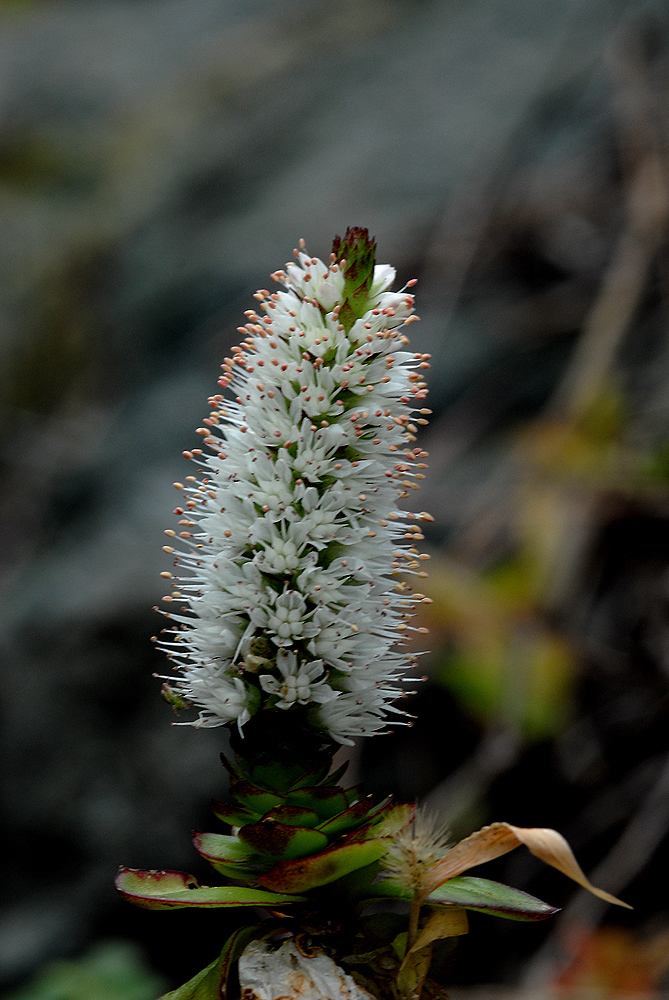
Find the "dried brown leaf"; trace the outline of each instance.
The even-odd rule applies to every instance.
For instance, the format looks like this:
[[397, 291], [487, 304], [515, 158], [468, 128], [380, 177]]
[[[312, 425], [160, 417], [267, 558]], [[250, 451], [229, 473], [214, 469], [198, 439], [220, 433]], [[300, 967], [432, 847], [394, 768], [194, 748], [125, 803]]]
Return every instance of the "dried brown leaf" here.
[[610, 903], [632, 909], [629, 905], [606, 892], [593, 886], [586, 877], [575, 858], [566, 840], [557, 831], [546, 828], [519, 828], [507, 823], [494, 823], [477, 831], [454, 846], [445, 856], [432, 866], [426, 877], [421, 902], [433, 891], [448, 880], [475, 866], [496, 858], [523, 844], [538, 858], [561, 872], [598, 897]]
[[426, 947], [435, 941], [449, 937], [461, 936], [468, 933], [469, 927], [466, 911], [461, 908], [454, 908], [448, 909], [444, 908], [432, 913], [405, 957], [403, 965], [407, 962], [411, 954]]

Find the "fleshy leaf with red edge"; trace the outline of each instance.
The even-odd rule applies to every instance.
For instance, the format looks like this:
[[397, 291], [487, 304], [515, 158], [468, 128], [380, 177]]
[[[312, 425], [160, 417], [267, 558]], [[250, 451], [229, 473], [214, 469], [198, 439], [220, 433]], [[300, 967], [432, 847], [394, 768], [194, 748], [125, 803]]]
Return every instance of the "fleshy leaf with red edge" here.
[[371, 796], [359, 800], [346, 809], [320, 824], [317, 828], [331, 840], [335, 837], [345, 834], [356, 827], [369, 815], [372, 808]]
[[322, 850], [328, 846], [328, 839], [326, 835], [315, 829], [278, 823], [264, 818], [260, 823], [244, 826], [239, 833], [240, 840], [251, 847], [260, 855], [268, 855], [275, 859], [284, 860], [300, 858]]
[[245, 781], [231, 783], [230, 793], [243, 807], [253, 813], [263, 815], [275, 806], [283, 804], [285, 800], [283, 796], [257, 786]]
[[237, 886], [226, 886], [212, 887], [200, 886], [194, 877], [185, 873], [173, 871], [145, 871], [121, 867], [115, 879], [116, 888], [125, 899], [138, 906], [149, 909], [168, 909], [188, 907], [218, 908], [223, 907], [256, 906], [273, 908], [303, 901], [302, 897], [276, 893], [269, 891]]
[[294, 860], [281, 861], [267, 873], [259, 876], [258, 880], [261, 884], [278, 892], [303, 892], [332, 882], [356, 870], [377, 861], [385, 854], [386, 846], [382, 840], [376, 838], [365, 841], [336, 846], [319, 854]]
[[357, 827], [340, 839], [339, 844], [364, 841], [376, 838], [393, 839], [400, 831], [405, 829], [412, 821], [415, 815], [415, 804], [393, 804], [391, 798], [368, 813], [369, 821]]
[[258, 821], [262, 818], [262, 814], [245, 808], [241, 806], [230, 805], [217, 799], [212, 799], [211, 804], [211, 808], [213, 813], [217, 818], [231, 826], [239, 827], [249, 823], [253, 823]]
[[[258, 874], [257, 859], [253, 849], [244, 844], [236, 837], [217, 834], [194, 832], [192, 842], [199, 854], [207, 860], [218, 873], [236, 880], [255, 880]], [[265, 864], [264, 871], [269, 866]]]
[[345, 790], [337, 786], [333, 787], [321, 786], [305, 786], [289, 792], [286, 797], [286, 802], [292, 805], [310, 809], [317, 813], [321, 821], [328, 820], [343, 811], [351, 804]]
[[265, 820], [270, 820], [290, 826], [300, 826], [314, 828], [318, 826], [319, 822], [319, 816], [312, 810], [302, 807], [285, 804], [273, 808], [262, 818]]

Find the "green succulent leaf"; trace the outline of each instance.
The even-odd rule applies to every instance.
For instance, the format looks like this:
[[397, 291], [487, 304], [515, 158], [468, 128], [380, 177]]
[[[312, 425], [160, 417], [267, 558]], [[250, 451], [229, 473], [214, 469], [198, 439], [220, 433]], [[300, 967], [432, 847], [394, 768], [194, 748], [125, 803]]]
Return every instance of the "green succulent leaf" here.
[[201, 833], [195, 832], [192, 838], [192, 842], [198, 853], [208, 861], [217, 872], [229, 878], [241, 880], [255, 879], [257, 875], [257, 867], [248, 866], [258, 860], [253, 849], [243, 843], [236, 837], [210, 833]]
[[359, 800], [340, 813], [318, 825], [318, 829], [322, 832], [331, 840], [354, 829], [370, 815], [371, 797]]
[[378, 807], [369, 814], [372, 819], [345, 836], [346, 843], [376, 839], [388, 840], [393, 839], [412, 822], [415, 815], [415, 806], [411, 804], [400, 804], [394, 805], [388, 799], [388, 804], [384, 803], [382, 807]]
[[411, 804], [394, 805], [392, 795], [389, 795], [369, 811], [367, 819], [375, 823], [384, 822], [396, 823], [401, 827], [411, 822], [414, 817], [415, 811], [415, 806]]
[[249, 823], [258, 822], [263, 814], [245, 808], [241, 806], [230, 805], [214, 798], [211, 803], [211, 808], [213, 813], [217, 818], [231, 826], [239, 827]]
[[314, 811], [303, 807], [285, 804], [274, 807], [262, 818], [266, 821], [271, 820], [290, 826], [313, 827], [317, 827], [319, 823], [319, 817]]
[[319, 831], [308, 827], [293, 826], [265, 819], [259, 823], [243, 827], [239, 834], [240, 839], [261, 855], [268, 855], [278, 859], [287, 860], [300, 858], [323, 850], [329, 843], [327, 836]]
[[348, 788], [342, 789], [347, 801], [347, 805], [351, 805], [358, 801], [362, 794], [363, 784], [358, 784]]
[[293, 860], [281, 861], [268, 872], [259, 876], [258, 881], [263, 885], [278, 892], [303, 892], [322, 885], [328, 884], [378, 860], [385, 854], [386, 845], [377, 839], [332, 847], [328, 850], [310, 857]]
[[188, 907], [199, 907], [210, 908], [248, 906], [275, 907], [304, 900], [300, 897], [244, 887], [232, 886], [207, 887], [199, 885], [194, 877], [185, 873], [173, 871], [143, 871], [121, 867], [115, 881], [117, 889], [126, 900], [140, 907], [159, 910]]
[[[446, 882], [428, 896], [426, 903], [461, 907], [492, 915], [520, 921], [532, 921], [543, 920], [557, 913], [558, 909], [520, 890], [490, 880], [467, 876], [456, 876]], [[402, 887], [392, 880], [382, 880], [370, 886], [375, 897], [389, 897], [409, 902], [413, 896], [411, 890]]]
[[321, 821], [327, 820], [344, 811], [350, 804], [347, 796], [343, 789], [338, 787], [318, 786], [306, 786], [289, 791], [286, 797], [286, 802], [291, 805], [313, 810], [318, 816]]
[[[251, 812], [262, 816], [274, 807], [283, 804], [285, 800], [282, 796], [266, 790], [246, 781], [239, 781], [232, 784], [230, 788], [230, 792], [234, 799]], [[303, 803], [290, 803], [294, 805]]]
[[239, 881], [253, 882], [257, 879], [258, 873], [258, 868], [246, 866], [238, 863], [230, 863], [211, 860], [209, 862], [216, 872], [228, 879]]
[[516, 920], [533, 921], [545, 919], [559, 912], [559, 908], [554, 907], [527, 893], [494, 881], [468, 876], [458, 876], [448, 881], [429, 895], [427, 902], [462, 906], [489, 914]]
[[[292, 785], [304, 775], [304, 766], [298, 763], [290, 764], [272, 761], [268, 763], [256, 763], [249, 770], [249, 778], [251, 782], [261, 788], [274, 791], [282, 795], [286, 793]], [[317, 775], [322, 774], [323, 766], [314, 770]]]
[[240, 840], [238, 836], [233, 836], [211, 833], [203, 833], [195, 832], [192, 841], [197, 851], [209, 861], [223, 861], [229, 863], [247, 863], [254, 858], [254, 850]]
[[286, 790], [287, 793], [300, 788], [308, 786], [319, 786], [330, 783], [326, 780], [328, 769], [327, 765], [313, 768], [300, 774], [291, 784]]

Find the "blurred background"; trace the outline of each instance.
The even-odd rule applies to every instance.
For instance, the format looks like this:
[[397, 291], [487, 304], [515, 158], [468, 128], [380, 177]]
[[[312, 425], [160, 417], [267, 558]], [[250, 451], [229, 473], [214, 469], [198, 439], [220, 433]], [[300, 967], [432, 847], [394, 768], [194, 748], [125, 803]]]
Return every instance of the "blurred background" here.
[[431, 653], [420, 661], [429, 679], [415, 700], [416, 725], [362, 747], [355, 765], [373, 792], [420, 798], [444, 812], [456, 837], [492, 820], [560, 829], [595, 882], [636, 907], [613, 912], [520, 850], [481, 871], [565, 907], [553, 921], [529, 926], [482, 916], [443, 962], [454, 997], [484, 995], [483, 983], [528, 992], [558, 989], [565, 997], [661, 996], [669, 981], [669, 905], [664, 887], [669, 810], [669, 9], [666, 0], [155, 0], [3, 0], [0, 4], [0, 553], [2, 692], [2, 879], [0, 969], [7, 995], [25, 1000], [147, 1000], [186, 979], [219, 952], [228, 917], [138, 911], [116, 899], [112, 883], [117, 866], [178, 868], [206, 878], [209, 868], [191, 848], [189, 830], [210, 828], [209, 798], [225, 792], [218, 730], [175, 729], [151, 672], [165, 668], [148, 640], [159, 628], [163, 529], [172, 526], [173, 482], [184, 475], [184, 459], [251, 296], [304, 238], [311, 253], [327, 257], [333, 236], [356, 224], [376, 235], [380, 261], [397, 265], [399, 283], [416, 276], [420, 324], [412, 328], [412, 346], [431, 355], [431, 421], [421, 438], [432, 467], [414, 506], [435, 516], [428, 535]]

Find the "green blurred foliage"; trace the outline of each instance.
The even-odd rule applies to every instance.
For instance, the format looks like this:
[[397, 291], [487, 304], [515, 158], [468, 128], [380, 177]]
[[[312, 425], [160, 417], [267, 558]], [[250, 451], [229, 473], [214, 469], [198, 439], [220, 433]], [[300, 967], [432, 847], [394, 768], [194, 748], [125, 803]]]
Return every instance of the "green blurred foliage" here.
[[11, 995], [7, 1000], [154, 1000], [166, 987], [165, 981], [148, 967], [138, 947], [127, 941], [99, 942], [84, 956], [76, 960], [63, 960], [52, 962], [41, 971], [30, 984]]
[[475, 555], [460, 547], [459, 559], [434, 558], [424, 589], [432, 600], [428, 622], [431, 632], [444, 639], [444, 651], [436, 667], [435, 678], [451, 690], [469, 713], [485, 724], [493, 722], [517, 728], [528, 740], [550, 738], [562, 729], [570, 715], [570, 690], [578, 669], [579, 655], [562, 626], [562, 609], [574, 599], [588, 548], [612, 498], [617, 497], [640, 502], [665, 495], [669, 473], [669, 443], [666, 439], [640, 440], [623, 394], [611, 383], [579, 414], [572, 417], [541, 415], [514, 432], [505, 446], [503, 460], [512, 468], [507, 495], [500, 498], [504, 533], [509, 540], [504, 556], [496, 561], [477, 566]]

